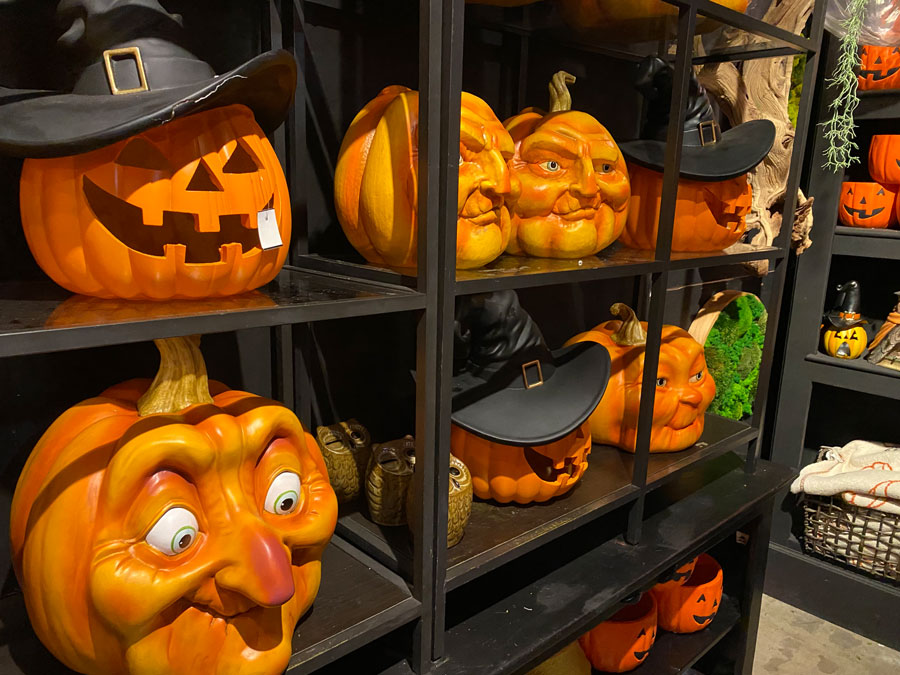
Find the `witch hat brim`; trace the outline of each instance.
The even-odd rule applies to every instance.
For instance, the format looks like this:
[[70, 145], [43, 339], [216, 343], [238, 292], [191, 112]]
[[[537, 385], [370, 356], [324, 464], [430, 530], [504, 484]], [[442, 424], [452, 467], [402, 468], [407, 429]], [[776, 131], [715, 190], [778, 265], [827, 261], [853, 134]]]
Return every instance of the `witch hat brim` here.
[[846, 314], [836, 310], [832, 310], [825, 315], [828, 322], [834, 327], [840, 329], [846, 329], [865, 323], [860, 314], [855, 313], [848, 317]]
[[208, 109], [235, 104], [243, 104], [252, 110], [259, 125], [267, 133], [281, 125], [293, 100], [298, 69], [293, 57], [288, 51], [278, 50], [259, 55], [237, 68], [204, 81], [175, 87], [118, 96], [105, 96], [0, 88], [0, 108], [3, 118], [0, 128], [0, 154], [38, 158], [66, 156], [90, 151], [181, 117]]
[[524, 387], [521, 377], [514, 377], [511, 381], [499, 382], [486, 381], [466, 371], [454, 376], [452, 421], [464, 430], [491, 441], [519, 446], [548, 444], [563, 438], [583, 423], [595, 409], [605, 392], [611, 369], [611, 361], [607, 351], [600, 343], [582, 342], [553, 351], [554, 370], [552, 376], [539, 386], [528, 389]]
[[[683, 145], [680, 172], [682, 178], [708, 182], [723, 181], [743, 175], [759, 164], [767, 155], [774, 144], [776, 131], [774, 124], [768, 120], [751, 120], [725, 131], [717, 142], [704, 145]], [[666, 146], [665, 141], [650, 139], [638, 139], [620, 144], [620, 149], [628, 161], [659, 172], [664, 171]]]

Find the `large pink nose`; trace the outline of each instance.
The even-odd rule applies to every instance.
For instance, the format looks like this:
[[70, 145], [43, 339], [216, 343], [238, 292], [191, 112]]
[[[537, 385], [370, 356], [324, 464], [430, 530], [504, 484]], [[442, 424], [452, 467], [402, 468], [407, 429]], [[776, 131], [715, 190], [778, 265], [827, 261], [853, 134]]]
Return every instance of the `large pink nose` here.
[[231, 557], [232, 563], [218, 572], [215, 577], [216, 584], [221, 587], [241, 594], [260, 606], [272, 607], [282, 605], [294, 595], [294, 588], [290, 557], [281, 540], [264, 526], [256, 526], [246, 528], [231, 540]]

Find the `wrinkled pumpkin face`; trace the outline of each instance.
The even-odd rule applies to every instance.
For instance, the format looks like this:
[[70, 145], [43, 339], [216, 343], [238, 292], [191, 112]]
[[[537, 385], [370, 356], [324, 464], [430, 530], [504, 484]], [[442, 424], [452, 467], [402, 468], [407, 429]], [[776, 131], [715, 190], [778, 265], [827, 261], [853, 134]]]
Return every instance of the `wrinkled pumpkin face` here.
[[892, 189], [884, 187], [878, 183], [866, 182], [845, 182], [842, 186], [841, 201], [839, 211], [840, 221], [845, 225], [853, 227], [884, 228], [896, 221], [894, 207], [896, 194]]
[[521, 183], [521, 195], [512, 205], [513, 226], [508, 252], [544, 257], [575, 258], [595, 254], [613, 242], [624, 227], [630, 195], [629, 178], [623, 155], [608, 131], [590, 115], [575, 110], [548, 114], [535, 124], [535, 118], [526, 113], [506, 121], [516, 143], [516, 153], [510, 167]]
[[722, 600], [723, 584], [722, 568], [709, 554], [702, 554], [698, 559], [695, 569], [686, 583], [681, 586], [657, 586], [651, 591], [655, 597], [658, 605], [660, 627], [668, 631], [678, 633], [692, 633], [708, 627], [717, 614]]
[[468, 467], [475, 495], [482, 499], [492, 499], [501, 503], [515, 502], [522, 504], [545, 501], [569, 491], [580, 479], [587, 468], [587, 458], [591, 451], [590, 424], [586, 421], [579, 428], [556, 442], [539, 446], [514, 446], [490, 442], [453, 425], [451, 432], [451, 452]]
[[860, 357], [867, 347], [867, 335], [862, 325], [857, 325], [844, 329], [830, 327], [824, 333], [823, 342], [826, 353], [833, 357], [845, 359], [854, 359]]
[[900, 47], [863, 45], [860, 53], [859, 88], [865, 90], [894, 89], [900, 86]]
[[620, 673], [635, 669], [645, 660], [655, 642], [657, 631], [657, 604], [652, 594], [644, 593], [637, 603], [624, 607], [612, 617], [581, 637], [579, 642], [595, 669], [605, 672]]
[[[697, 252], [722, 250], [739, 240], [746, 228], [746, 217], [752, 206], [752, 190], [746, 176], [715, 182], [705, 182], [679, 179], [672, 243], [672, 252]], [[631, 205], [626, 226], [619, 239], [628, 247], [644, 250], [655, 250], [658, 229], [663, 175], [658, 172], [633, 164], [628, 166], [631, 177]]]
[[[287, 245], [274, 246], [270, 236], [287, 244], [291, 231], [289, 200], [284, 175], [273, 149], [247, 107], [235, 105], [191, 115], [94, 151], [70, 157], [26, 160], [21, 181], [23, 227], [30, 247], [38, 263], [57, 283], [75, 292], [104, 297], [161, 299], [223, 296], [251, 290], [273, 279], [287, 256]], [[258, 223], [261, 212], [271, 216], [260, 229]]]
[[294, 626], [311, 604], [319, 587], [321, 555], [336, 522], [336, 501], [313, 438], [305, 433], [294, 414], [279, 404], [243, 392], [219, 391], [212, 405], [196, 405], [179, 414], [137, 418], [134, 403], [148, 383], [134, 381], [115, 388], [64, 413], [39, 442], [23, 472], [15, 495], [11, 533], [16, 565], [32, 623], [41, 640], [67, 665], [83, 673], [262, 675], [281, 673], [289, 660]]

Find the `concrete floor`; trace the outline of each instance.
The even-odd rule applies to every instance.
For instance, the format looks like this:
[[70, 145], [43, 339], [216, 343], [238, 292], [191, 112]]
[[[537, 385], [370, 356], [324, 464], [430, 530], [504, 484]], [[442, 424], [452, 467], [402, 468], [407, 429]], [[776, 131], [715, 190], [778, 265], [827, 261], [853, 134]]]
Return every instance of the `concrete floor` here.
[[753, 675], [900, 675], [900, 653], [793, 607], [764, 595]]

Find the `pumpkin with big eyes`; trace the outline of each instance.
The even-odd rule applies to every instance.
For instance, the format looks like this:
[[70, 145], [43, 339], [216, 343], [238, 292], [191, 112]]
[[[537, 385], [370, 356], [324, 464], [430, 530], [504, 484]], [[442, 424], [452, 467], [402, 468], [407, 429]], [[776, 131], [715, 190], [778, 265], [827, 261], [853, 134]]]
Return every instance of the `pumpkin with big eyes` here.
[[[291, 235], [291, 207], [285, 177], [273, 149], [248, 108], [234, 105], [191, 115], [151, 129], [117, 143], [79, 155], [47, 159], [26, 159], [21, 173], [20, 200], [23, 227], [29, 247], [41, 268], [56, 282], [71, 291], [92, 296], [158, 300], [228, 296], [252, 290], [274, 279], [286, 259], [287, 244]], [[265, 233], [258, 229], [260, 214], [273, 216], [275, 234], [271, 223]]]
[[594, 668], [600, 671], [615, 673], [628, 672], [638, 667], [646, 658], [655, 641], [657, 630], [657, 602], [651, 593], [644, 593], [636, 603], [624, 607], [613, 616], [579, 638], [579, 643]]
[[875, 90], [894, 89], [900, 87], [900, 47], [892, 46], [885, 46], [863, 45], [860, 54], [860, 66], [858, 80], [859, 90]]
[[[706, 366], [703, 347], [679, 326], [663, 325], [650, 442], [650, 452], [672, 452], [686, 449], [698, 441], [703, 432], [706, 411], [715, 395], [715, 383]], [[594, 442], [615, 446], [630, 452], [635, 452], [646, 339], [646, 322], [639, 322], [631, 309], [622, 303], [615, 303], [610, 311], [623, 320], [610, 320], [570, 339], [567, 344], [588, 340], [600, 343], [607, 348], [612, 362], [610, 378], [603, 397], [590, 417], [591, 432]]]
[[[334, 199], [338, 220], [350, 243], [368, 261], [408, 272], [416, 268], [418, 232], [417, 212], [418, 198], [418, 92], [394, 84], [385, 88], [357, 114], [344, 137], [335, 171]], [[511, 182], [508, 161], [514, 150], [511, 138], [489, 106], [480, 98], [463, 91], [461, 100], [456, 268], [464, 269], [480, 267], [497, 258], [507, 246], [510, 229], [509, 212], [504, 201], [517, 196], [517, 183]]]
[[519, 198], [510, 202], [512, 226], [507, 253], [556, 258], [578, 258], [597, 253], [615, 241], [624, 227], [628, 212], [630, 191], [628, 171], [622, 154], [609, 132], [590, 114], [571, 110], [571, 99], [566, 85], [576, 80], [570, 74], [560, 71], [554, 75], [551, 85], [551, 112], [546, 114], [531, 108], [503, 122], [515, 144], [515, 154], [510, 164], [514, 176], [522, 184]]
[[840, 206], [838, 213], [840, 221], [845, 225], [852, 227], [877, 228], [885, 228], [897, 222], [895, 211], [896, 191], [890, 187], [885, 187], [878, 183], [868, 182], [843, 182], [842, 186]]
[[91, 675], [197, 675], [277, 675], [288, 665], [295, 624], [313, 602], [320, 583], [321, 557], [335, 526], [338, 506], [315, 442], [290, 410], [273, 401], [208, 382], [196, 340], [176, 338], [157, 342], [164, 357], [154, 385], [145, 380], [127, 381], [65, 411], [39, 440], [19, 478], [12, 505], [10, 531], [14, 564], [34, 631], [55, 656], [73, 670]]
[[684, 585], [657, 585], [651, 591], [657, 601], [659, 626], [665, 630], [676, 633], [693, 633], [708, 627], [716, 616], [722, 602], [723, 586], [723, 571], [717, 561], [707, 554], [701, 554], [698, 558], [692, 574]]

